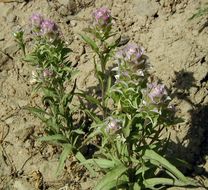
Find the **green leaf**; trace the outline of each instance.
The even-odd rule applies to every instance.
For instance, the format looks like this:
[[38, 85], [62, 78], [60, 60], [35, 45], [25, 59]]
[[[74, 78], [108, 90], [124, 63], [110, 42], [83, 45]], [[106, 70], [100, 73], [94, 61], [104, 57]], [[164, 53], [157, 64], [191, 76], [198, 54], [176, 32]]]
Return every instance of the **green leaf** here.
[[111, 76], [109, 76], [107, 81], [107, 85], [106, 92], [107, 94], [110, 90], [112, 85], [112, 80]]
[[56, 92], [55, 93], [55, 89], [51, 88], [42, 88], [43, 92], [46, 97], [50, 97], [57, 98], [58, 96]]
[[144, 157], [150, 160], [151, 163], [158, 166], [162, 166], [163, 167], [169, 171], [174, 175], [180, 180], [185, 183], [190, 183], [190, 180], [183, 175], [179, 170], [168, 161], [164, 158], [158, 154], [153, 150], [147, 149], [146, 151], [145, 149]]
[[87, 161], [82, 164], [88, 163], [92, 163], [90, 164], [96, 165], [103, 169], [105, 169], [114, 168], [115, 166], [115, 162], [114, 161], [100, 158], [98, 159], [93, 159], [85, 160]]
[[152, 178], [144, 180], [143, 184], [144, 184], [147, 189], [160, 189], [163, 187], [157, 188], [154, 187], [160, 185], [166, 186], [167, 185], [178, 186], [182, 187], [183, 186], [187, 186], [189, 185], [198, 186], [193, 184], [195, 183], [192, 184], [188, 182], [185, 182], [178, 180], [166, 178]]
[[97, 118], [97, 115], [91, 111], [86, 109], [84, 110], [83, 110], [96, 124], [97, 122], [97, 124], [101, 122], [101, 120], [100, 120], [98, 116]]
[[127, 187], [128, 181], [129, 180], [118, 180], [116, 179], [112, 181], [105, 185], [106, 186], [101, 189], [102, 190], [117, 190], [120, 189], [118, 190], [123, 189], [127, 189], [128, 185]]
[[94, 190], [102, 190], [106, 189], [105, 187], [110, 183], [111, 183], [119, 178], [119, 176], [120, 176], [129, 168], [127, 168], [123, 165], [119, 165], [121, 166], [117, 166], [105, 175], [102, 179], [96, 186]]
[[78, 129], [70, 131], [73, 133], [74, 133], [81, 135], [86, 133], [80, 129]]
[[58, 126], [56, 118], [52, 117], [50, 118], [45, 122], [48, 127], [55, 133], [59, 133], [59, 124]]
[[124, 119], [125, 125], [123, 126], [126, 126], [122, 128], [122, 131], [125, 138], [126, 138], [130, 135], [131, 129], [131, 120], [127, 117], [125, 117], [125, 121]]
[[204, 15], [207, 15], [208, 13], [208, 7], [204, 8], [203, 10], [203, 8], [199, 8], [197, 12], [198, 13], [193, 14], [192, 17], [191, 17], [187, 20], [192, 20], [192, 19], [200, 17]]
[[135, 190], [141, 190], [141, 188], [139, 184], [138, 183], [134, 183], [133, 188]]
[[96, 130], [90, 133], [84, 141], [83, 145], [84, 144], [85, 144], [90, 141], [93, 137], [95, 137], [100, 134], [102, 133], [100, 127], [96, 128]]
[[85, 157], [83, 156], [81, 152], [78, 151], [75, 156], [77, 160], [81, 163], [83, 163], [83, 164], [88, 170], [93, 177], [96, 175], [95, 171], [93, 170], [91, 166], [87, 163], [85, 163], [86, 161]]
[[31, 55], [26, 55], [23, 59], [23, 61], [32, 63], [33, 64], [38, 64], [37, 56], [35, 55], [29, 54]]
[[63, 146], [63, 150], [60, 156], [59, 163], [59, 164], [56, 172], [57, 176], [64, 167], [64, 164], [69, 155], [72, 153], [72, 145], [70, 144], [64, 144]]
[[101, 105], [100, 101], [92, 96], [88, 95], [83, 92], [84, 93], [76, 93], [76, 95], [78, 95], [86, 99], [87, 101], [96, 105], [102, 109], [102, 105]]
[[88, 36], [81, 34], [80, 33], [81, 38], [89, 45], [90, 45], [90, 46], [92, 49], [93, 50], [99, 55], [99, 49], [95, 42], [90, 38]]
[[[135, 175], [137, 175], [143, 173], [143, 174], [151, 168], [149, 167], [147, 167], [142, 165], [138, 170], [137, 170]], [[134, 161], [133, 158], [132, 161]], [[140, 163], [141, 165], [141, 160]]]
[[42, 141], [63, 141], [67, 142], [68, 140], [66, 137], [60, 134], [55, 134], [57, 135], [53, 135], [42, 137], [41, 137], [37, 140]]
[[43, 110], [39, 108], [27, 107], [24, 108], [26, 109], [32, 113], [34, 115], [44, 122], [48, 121], [47, 120], [46, 116], [45, 118], [44, 115], [48, 115], [49, 117], [49, 114]]
[[62, 98], [59, 105], [59, 110], [62, 115], [65, 115], [66, 110], [68, 107], [67, 106], [69, 102], [70, 104], [73, 98], [73, 94], [65, 94]]

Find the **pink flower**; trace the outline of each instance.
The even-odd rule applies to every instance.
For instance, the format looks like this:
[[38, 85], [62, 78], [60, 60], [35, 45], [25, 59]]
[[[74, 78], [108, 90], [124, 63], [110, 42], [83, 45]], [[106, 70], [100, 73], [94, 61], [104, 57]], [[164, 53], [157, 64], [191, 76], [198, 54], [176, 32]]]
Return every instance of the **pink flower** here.
[[51, 35], [58, 34], [58, 27], [55, 22], [54, 22], [50, 20], [43, 20], [43, 22], [41, 24], [41, 33], [45, 35]]
[[135, 44], [131, 43], [133, 44], [129, 44], [127, 45], [121, 50], [117, 53], [117, 57], [121, 59], [123, 59], [128, 62], [139, 63], [139, 59], [140, 59], [144, 52], [143, 48], [141, 48]]
[[110, 10], [104, 7], [98, 9], [91, 15], [93, 15], [94, 23], [95, 25], [102, 26], [102, 27], [105, 26], [109, 25], [111, 23], [111, 19], [112, 19]]
[[167, 92], [165, 88], [165, 85], [161, 84], [157, 84], [155, 81], [154, 83], [148, 84], [148, 86], [149, 90], [150, 90], [148, 95], [150, 98], [152, 102], [157, 104], [161, 102], [164, 97], [167, 97]]
[[52, 77], [54, 73], [53, 72], [51, 69], [45, 69], [43, 72], [43, 76], [44, 78], [48, 78]]
[[39, 28], [39, 30], [43, 21], [43, 18], [40, 14], [34, 13], [31, 17], [30, 19], [32, 27], [37, 28], [35, 29]]

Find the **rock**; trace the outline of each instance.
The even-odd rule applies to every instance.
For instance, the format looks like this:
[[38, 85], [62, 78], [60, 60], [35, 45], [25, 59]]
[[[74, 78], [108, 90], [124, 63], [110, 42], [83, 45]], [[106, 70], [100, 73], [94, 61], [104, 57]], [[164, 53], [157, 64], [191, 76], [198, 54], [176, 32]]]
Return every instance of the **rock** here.
[[13, 6], [12, 6], [8, 4], [6, 5], [0, 5], [0, 17], [5, 17], [6, 18], [13, 10]]
[[9, 14], [7, 18], [7, 23], [13, 23], [19, 18], [15, 15]]
[[19, 179], [15, 181], [13, 186], [14, 188], [14, 190], [35, 190], [35, 188], [29, 183], [23, 179]]
[[12, 124], [14, 122], [15, 118], [16, 117], [9, 117], [9, 118], [5, 120], [5, 123], [8, 125]]
[[0, 34], [0, 41], [4, 41], [5, 39], [4, 40], [4, 36], [3, 32], [1, 33]]
[[0, 152], [0, 164], [1, 162], [0, 166], [1, 176], [6, 175], [4, 176], [9, 175], [10, 175], [10, 171], [11, 173], [10, 168], [11, 167], [7, 167], [9, 166], [5, 163], [5, 160], [2, 152]]
[[65, 16], [69, 15], [68, 14], [68, 10], [67, 7], [63, 6], [61, 6], [58, 11], [60, 14], [60, 15]]
[[208, 73], [208, 69], [207, 64], [204, 64], [200, 65], [196, 65], [194, 69], [194, 77], [196, 81], [198, 84], [199, 86], [200, 84], [200, 83], [204, 78], [205, 80], [205, 76], [206, 77]]
[[180, 104], [180, 108], [181, 112], [183, 114], [183, 118], [186, 122], [189, 118], [190, 120], [190, 113], [193, 109], [193, 107], [190, 103], [186, 101], [182, 101]]
[[19, 99], [20, 100], [16, 100], [18, 105], [20, 106], [18, 107], [26, 107], [24, 106], [28, 105], [28, 101], [27, 100], [23, 100]]
[[19, 138], [21, 142], [25, 142], [26, 140], [30, 138], [30, 137], [34, 132], [34, 126], [29, 126], [29, 127], [21, 129], [15, 132], [16, 137], [18, 137]]
[[207, 92], [206, 94], [205, 89], [202, 88], [196, 93], [195, 98], [195, 103], [198, 104], [202, 103], [203, 99], [204, 101], [205, 96], [207, 96]]
[[135, 6], [134, 11], [141, 16], [145, 16], [152, 17], [158, 12], [159, 7], [158, 3], [154, 2], [156, 1], [150, 0], [134, 0], [134, 4]]
[[77, 24], [78, 23], [74, 20], [71, 20], [70, 23], [72, 27], [75, 27]]
[[9, 45], [4, 49], [4, 51], [5, 53], [11, 56], [12, 55], [16, 53], [19, 49], [19, 47], [17, 43], [13, 43]]
[[9, 59], [9, 57], [4, 54], [0, 52], [0, 67], [4, 65], [5, 65], [5, 64]]
[[118, 45], [118, 46], [122, 46], [127, 44], [130, 40], [130, 37], [128, 36], [123, 35], [125, 36], [121, 36], [121, 39]]
[[196, 87], [191, 87], [189, 91], [191, 95], [193, 95], [197, 92], [198, 88]]
[[204, 105], [208, 104], [208, 96], [206, 96], [203, 102], [203, 104], [206, 104]]
[[44, 174], [44, 177], [48, 179], [53, 180], [57, 179], [56, 177], [56, 173], [58, 165], [59, 164], [58, 159], [54, 159], [54, 158], [49, 160], [51, 161], [49, 163], [46, 159], [46, 161], [41, 161], [43, 162], [39, 163], [38, 159], [37, 162], [33, 163], [34, 165], [34, 167], [38, 168], [39, 171]]

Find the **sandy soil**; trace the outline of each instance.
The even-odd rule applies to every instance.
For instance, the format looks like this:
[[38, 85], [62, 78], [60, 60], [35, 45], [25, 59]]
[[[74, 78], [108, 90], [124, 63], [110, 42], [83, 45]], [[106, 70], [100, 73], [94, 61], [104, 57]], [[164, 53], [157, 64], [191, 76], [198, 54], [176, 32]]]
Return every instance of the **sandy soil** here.
[[208, 171], [208, 110], [208, 26], [200, 31], [203, 24], [207, 22], [208, 14], [192, 20], [187, 20], [196, 12], [197, 8], [204, 5], [208, 0], [90, 0], [33, 0], [29, 1], [19, 0], [0, 0], [0, 87], [0, 189], [7, 190], [30, 190], [45, 189], [54, 190], [93, 189], [94, 180], [77, 164], [73, 158], [67, 160], [63, 175], [57, 178], [54, 174], [58, 163], [60, 151], [52, 145], [41, 143], [35, 140], [42, 132], [42, 123], [23, 108], [27, 105], [34, 105], [39, 103], [39, 98], [31, 96], [32, 87], [29, 82], [31, 75], [31, 66], [20, 61], [20, 51], [12, 36], [12, 32], [20, 26], [24, 27], [26, 31], [29, 30], [28, 19], [32, 13], [39, 13], [56, 21], [60, 26], [69, 45], [74, 51], [72, 55], [73, 64], [78, 63], [79, 72], [78, 87], [84, 89], [97, 83], [93, 75], [93, 65], [90, 57], [86, 54], [89, 50], [80, 39], [78, 33], [90, 23], [91, 14], [94, 9], [103, 6], [110, 8], [114, 19], [115, 25], [122, 34], [123, 39], [129, 39], [143, 46], [152, 66], [151, 72], [164, 82], [172, 95], [173, 103], [176, 107], [178, 116], [183, 118], [184, 122], [169, 129], [171, 140], [169, 152], [169, 157], [177, 157], [186, 161], [190, 164], [190, 170], [184, 169], [186, 174], [199, 180], [208, 185], [207, 175]]

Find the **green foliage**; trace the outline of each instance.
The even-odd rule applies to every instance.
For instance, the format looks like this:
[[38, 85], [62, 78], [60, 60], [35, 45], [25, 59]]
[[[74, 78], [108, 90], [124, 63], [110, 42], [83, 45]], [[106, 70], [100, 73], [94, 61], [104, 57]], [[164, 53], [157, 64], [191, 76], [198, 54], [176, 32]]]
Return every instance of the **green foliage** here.
[[[76, 81], [72, 81], [72, 77], [77, 71], [72, 67], [68, 57], [71, 50], [67, 46], [63, 39], [59, 37], [53, 39], [40, 35], [34, 35], [33, 41], [34, 47], [28, 54], [25, 54], [25, 45], [23, 42], [23, 33], [19, 33], [15, 35], [17, 41], [21, 48], [23, 43], [24, 45], [24, 56], [23, 60], [30, 63], [36, 69], [33, 73], [33, 84], [35, 93], [40, 93], [42, 97], [42, 106], [38, 107], [27, 107], [26, 109], [28, 110], [42, 121], [45, 123], [45, 136], [39, 138], [40, 141], [50, 142], [62, 147], [63, 150], [60, 156], [59, 165], [57, 169], [57, 175], [63, 169], [65, 161], [70, 155], [78, 155], [79, 160], [86, 160], [79, 150], [82, 144], [82, 140], [85, 134], [83, 130], [85, 126], [81, 124], [79, 126], [73, 119], [73, 117], [76, 113], [76, 109], [72, 109], [72, 103], [76, 86]], [[70, 91], [66, 89], [65, 84], [70, 82], [72, 85]], [[88, 166], [86, 167], [92, 172], [93, 170]]]
[[114, 55], [114, 51], [115, 49], [118, 45], [120, 41], [120, 37], [113, 42], [109, 43], [108, 39], [117, 34], [111, 32], [111, 26], [107, 26], [107, 28], [102, 28], [102, 30], [101, 30], [96, 27], [87, 28], [83, 31], [89, 32], [88, 33], [93, 36], [93, 39], [92, 39], [86, 35], [80, 34], [81, 38], [87, 43], [96, 54], [98, 59], [97, 60], [94, 56], [94, 62], [93, 60], [95, 71], [95, 75], [99, 83], [99, 85], [101, 93], [101, 97], [89, 96], [82, 92], [83, 94], [82, 96], [80, 93], [80, 96], [84, 97], [87, 101], [92, 103], [96, 106], [98, 106], [99, 110], [103, 114], [101, 115], [106, 116], [107, 112], [108, 97], [107, 94], [108, 91], [111, 86], [111, 75], [107, 73], [106, 66], [110, 58]]
[[[169, 125], [175, 124], [176, 120], [173, 116], [173, 112], [169, 105], [170, 99], [164, 86], [156, 81], [152, 80], [148, 73], [148, 66], [143, 53], [143, 49], [135, 45], [130, 45], [123, 48], [115, 57], [115, 51], [119, 45], [120, 37], [112, 42], [113, 36], [115, 39], [116, 34], [112, 32], [112, 26], [110, 12], [105, 8], [101, 8], [95, 13], [94, 24], [85, 30], [90, 36], [79, 34], [85, 43], [86, 42], [95, 54], [92, 61], [94, 65], [94, 72], [99, 84], [99, 89], [102, 94], [88, 94], [83, 90], [76, 91], [76, 80], [72, 80], [72, 76], [76, 73], [69, 60], [69, 54], [72, 50], [69, 49], [63, 39], [58, 36], [59, 34], [58, 30], [53, 31], [54, 23], [45, 21], [49, 26], [45, 25], [45, 31], [51, 31], [42, 35], [38, 33], [33, 39], [34, 47], [30, 53], [26, 54], [23, 33], [16, 33], [15, 37], [25, 55], [23, 60], [30, 63], [34, 66], [35, 70], [33, 74], [34, 91], [41, 94], [43, 104], [38, 107], [27, 107], [27, 109], [42, 121], [45, 125], [45, 135], [39, 138], [40, 141], [50, 142], [62, 148], [62, 152], [60, 156], [57, 174], [63, 169], [65, 161], [69, 156], [74, 155], [79, 162], [86, 167], [92, 176], [96, 176], [96, 171], [101, 173], [103, 176], [94, 189], [96, 190], [125, 189], [133, 190], [154, 189], [161, 189], [167, 186], [197, 186], [197, 184], [186, 177], [172, 164], [166, 159], [165, 150], [168, 140], [162, 136], [163, 129]], [[86, 159], [81, 150], [89, 144], [93, 144], [97, 148], [93, 155], [88, 155], [89, 159]], [[115, 58], [117, 66], [111, 70], [107, 69], [110, 58]], [[91, 122], [76, 120], [79, 112], [83, 113], [83, 118]], [[72, 105], [74, 96], [77, 96], [80, 104], [76, 106]], [[33, 21], [42, 20], [41, 15], [33, 15]], [[41, 24], [36, 22], [36, 31], [41, 32]], [[70, 84], [70, 90], [67, 90], [66, 84]]]
[[[206, 16], [208, 15], [208, 7], [203, 7], [205, 8], [199, 7], [201, 8], [198, 8], [196, 13], [192, 15], [189, 19], [190, 20], [194, 19], [199, 17]], [[205, 6], [207, 6], [208, 5], [206, 2]]]
[[166, 186], [184, 186], [191, 185], [196, 186], [196, 184], [187, 178], [173, 165], [163, 156], [160, 156], [159, 153], [164, 155], [165, 147], [169, 139], [162, 138], [161, 133], [165, 127], [175, 123], [175, 119], [172, 114], [173, 112], [169, 107], [169, 98], [163, 85], [151, 80], [147, 69], [148, 67], [142, 54], [142, 50], [134, 45], [124, 48], [117, 57], [118, 66], [109, 72], [106, 68], [107, 61], [114, 55], [114, 50], [118, 45], [120, 38], [110, 45], [107, 43], [112, 34], [111, 29], [92, 27], [84, 30], [94, 37], [91, 38], [82, 34], [81, 37], [95, 53], [94, 61], [95, 69], [95, 75], [100, 85], [101, 95], [88, 95], [82, 91], [78, 96], [84, 97], [87, 102], [93, 104], [99, 111], [99, 115], [84, 106], [84, 111], [92, 119], [91, 131], [84, 143], [91, 142], [99, 149], [94, 154], [92, 158], [83, 163], [92, 165], [104, 175], [95, 188], [96, 190], [113, 189], [130, 189], [134, 190], [149, 189], [160, 189]]
[[16, 41], [23, 52], [24, 55], [26, 55], [25, 43], [23, 38], [24, 32], [21, 30], [18, 31], [13, 33], [13, 37], [14, 36]]

